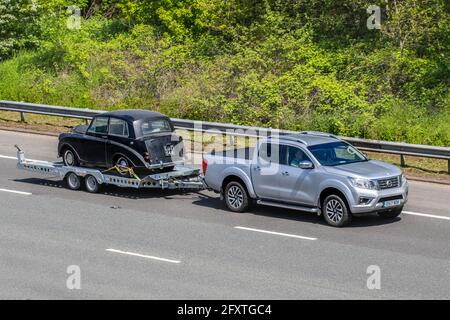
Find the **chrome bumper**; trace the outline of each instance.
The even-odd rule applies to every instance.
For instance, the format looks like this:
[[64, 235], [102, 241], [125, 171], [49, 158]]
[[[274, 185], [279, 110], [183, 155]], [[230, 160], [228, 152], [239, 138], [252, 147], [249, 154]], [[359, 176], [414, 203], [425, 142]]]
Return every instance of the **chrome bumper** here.
[[170, 162], [161, 162], [157, 164], [147, 164], [146, 162], [145, 167], [148, 169], [162, 169], [167, 167], [180, 166], [184, 165], [184, 161], [182, 160], [178, 161]]

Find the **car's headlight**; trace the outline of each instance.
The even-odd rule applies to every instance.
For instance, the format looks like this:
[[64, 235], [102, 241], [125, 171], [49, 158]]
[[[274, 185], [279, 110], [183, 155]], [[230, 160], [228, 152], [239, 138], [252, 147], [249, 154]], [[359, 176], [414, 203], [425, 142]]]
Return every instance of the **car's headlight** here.
[[402, 186], [406, 181], [406, 177], [403, 172], [400, 177], [400, 182], [399, 180], [400, 184], [398, 185]]
[[359, 178], [355, 178], [349, 177], [349, 180], [351, 184], [355, 187], [360, 188], [372, 190], [377, 190], [378, 188], [378, 184], [376, 180], [371, 180]]

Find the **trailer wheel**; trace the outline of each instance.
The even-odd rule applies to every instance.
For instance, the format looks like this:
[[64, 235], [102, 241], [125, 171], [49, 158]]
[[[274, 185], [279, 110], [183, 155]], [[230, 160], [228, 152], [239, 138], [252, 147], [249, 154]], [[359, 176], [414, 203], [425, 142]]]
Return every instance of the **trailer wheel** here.
[[79, 190], [81, 186], [81, 179], [79, 176], [72, 172], [71, 172], [66, 175], [66, 182], [68, 187], [72, 190]]
[[85, 182], [86, 190], [91, 193], [97, 193], [99, 190], [99, 184], [97, 180], [94, 176], [90, 175], [87, 175], [85, 178]]

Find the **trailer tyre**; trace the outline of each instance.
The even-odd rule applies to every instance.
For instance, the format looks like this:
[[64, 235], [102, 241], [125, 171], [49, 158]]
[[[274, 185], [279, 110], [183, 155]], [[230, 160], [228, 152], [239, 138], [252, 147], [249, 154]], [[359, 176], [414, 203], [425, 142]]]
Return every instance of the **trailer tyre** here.
[[81, 179], [79, 176], [72, 172], [71, 172], [66, 175], [66, 182], [68, 187], [72, 190], [79, 190], [81, 186]]
[[246, 188], [240, 183], [236, 181], [232, 181], [227, 184], [225, 189], [224, 198], [226, 204], [229, 209], [234, 212], [243, 212], [247, 210], [249, 206], [249, 197]]
[[85, 179], [85, 186], [87, 191], [91, 193], [97, 193], [99, 190], [100, 186], [97, 179], [93, 176], [92, 175], [88, 175]]

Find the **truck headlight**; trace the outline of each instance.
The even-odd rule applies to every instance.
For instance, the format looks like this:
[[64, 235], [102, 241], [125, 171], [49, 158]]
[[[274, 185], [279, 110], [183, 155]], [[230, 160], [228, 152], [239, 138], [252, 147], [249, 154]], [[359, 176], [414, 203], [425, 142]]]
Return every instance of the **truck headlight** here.
[[378, 184], [376, 180], [370, 180], [366, 179], [349, 177], [349, 180], [351, 184], [355, 187], [365, 189], [374, 190], [378, 190]]
[[400, 177], [399, 185], [402, 186], [406, 181], [406, 177], [403, 172]]

